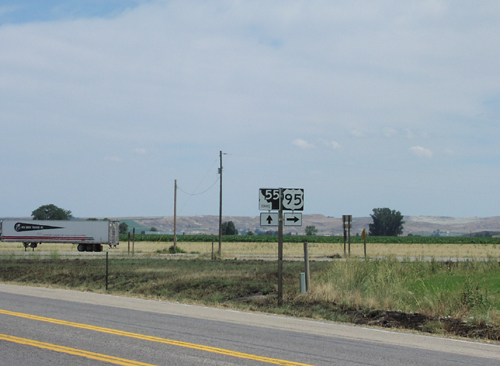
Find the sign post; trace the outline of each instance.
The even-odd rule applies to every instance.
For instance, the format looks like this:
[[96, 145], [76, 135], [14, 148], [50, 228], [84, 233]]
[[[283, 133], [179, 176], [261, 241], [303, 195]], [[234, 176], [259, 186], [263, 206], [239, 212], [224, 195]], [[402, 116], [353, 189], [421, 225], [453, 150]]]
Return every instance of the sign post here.
[[[280, 204], [279, 213], [278, 239], [278, 306], [283, 306], [283, 220], [283, 208]], [[280, 187], [279, 192], [280, 197], [282, 197], [283, 189]]]
[[[261, 226], [269, 226], [278, 225], [278, 306], [283, 306], [283, 226], [302, 226], [302, 214], [293, 211], [302, 211], [304, 206], [304, 189], [300, 188], [261, 188], [259, 191], [259, 210], [269, 212], [260, 214]], [[284, 210], [293, 212], [284, 214]], [[272, 212], [272, 210], [278, 210], [277, 214]]]

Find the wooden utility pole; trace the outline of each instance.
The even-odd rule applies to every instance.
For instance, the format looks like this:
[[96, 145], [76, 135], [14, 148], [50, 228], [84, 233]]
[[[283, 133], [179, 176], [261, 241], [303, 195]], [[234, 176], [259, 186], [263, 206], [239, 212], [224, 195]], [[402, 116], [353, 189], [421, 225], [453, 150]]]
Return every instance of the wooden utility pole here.
[[176, 216], [177, 198], [177, 180], [175, 180], [174, 183], [174, 243], [173, 241], [174, 253], [177, 247], [177, 235], [176, 220]]
[[342, 218], [343, 222], [344, 240], [344, 257], [346, 257], [346, 241], [348, 244], [348, 256], [350, 256], [351, 252], [351, 245], [350, 230], [352, 227], [352, 215], [343, 215]]
[[278, 219], [278, 306], [283, 306], [283, 226], [284, 222], [283, 215], [283, 207], [282, 202], [283, 188], [279, 188], [279, 197], [280, 203]]
[[220, 151], [220, 165], [219, 169], [220, 179], [220, 192], [219, 213], [219, 246], [218, 250], [219, 258], [221, 257], [222, 235], [222, 173], [223, 169], [222, 164], [222, 151]]

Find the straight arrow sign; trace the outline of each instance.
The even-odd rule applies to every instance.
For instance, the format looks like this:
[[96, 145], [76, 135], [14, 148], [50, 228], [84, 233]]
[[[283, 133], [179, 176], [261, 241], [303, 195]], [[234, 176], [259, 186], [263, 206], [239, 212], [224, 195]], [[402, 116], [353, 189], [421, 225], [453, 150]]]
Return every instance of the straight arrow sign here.
[[263, 226], [278, 226], [279, 218], [279, 214], [275, 212], [270, 212], [266, 213], [260, 213], [260, 225]]
[[302, 213], [284, 213], [284, 225], [287, 226], [302, 226]]

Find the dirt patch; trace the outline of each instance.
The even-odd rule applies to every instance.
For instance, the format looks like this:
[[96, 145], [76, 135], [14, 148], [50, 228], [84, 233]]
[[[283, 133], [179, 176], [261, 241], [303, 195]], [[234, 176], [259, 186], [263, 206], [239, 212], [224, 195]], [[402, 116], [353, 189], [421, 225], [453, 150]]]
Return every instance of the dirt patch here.
[[429, 333], [438, 333], [466, 338], [483, 339], [500, 341], [500, 327], [479, 323], [471, 323], [462, 321], [457, 319], [432, 317], [417, 313], [407, 313], [396, 311], [373, 310], [366, 313], [358, 311], [352, 312], [355, 324], [374, 326], [379, 326], [385, 328], [393, 328], [413, 330]]

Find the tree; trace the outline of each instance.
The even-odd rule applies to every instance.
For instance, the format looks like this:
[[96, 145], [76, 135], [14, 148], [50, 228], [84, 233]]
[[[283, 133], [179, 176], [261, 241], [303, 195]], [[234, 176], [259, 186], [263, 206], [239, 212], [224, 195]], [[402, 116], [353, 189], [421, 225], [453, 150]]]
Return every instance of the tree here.
[[404, 217], [399, 211], [391, 210], [388, 208], [375, 208], [370, 216], [372, 217], [373, 223], [369, 225], [369, 236], [397, 236], [403, 234], [403, 224], [405, 223], [403, 220]]
[[230, 221], [228, 222], [226, 222], [222, 223], [222, 235], [236, 235], [238, 234], [238, 230], [235, 227], [234, 222]]
[[119, 225], [119, 234], [127, 234], [128, 232], [128, 224], [124, 222], [121, 222]]
[[308, 236], [312, 236], [317, 235], [318, 231], [315, 226], [306, 226], [305, 230], [305, 234]]
[[155, 227], [151, 227], [150, 230], [152, 232], [156, 232], [159, 230]]
[[32, 212], [31, 216], [32, 216], [34, 220], [69, 220], [73, 217], [71, 211], [62, 209], [58, 207], [53, 204], [49, 204], [41, 206]]

